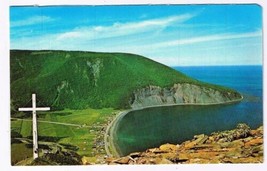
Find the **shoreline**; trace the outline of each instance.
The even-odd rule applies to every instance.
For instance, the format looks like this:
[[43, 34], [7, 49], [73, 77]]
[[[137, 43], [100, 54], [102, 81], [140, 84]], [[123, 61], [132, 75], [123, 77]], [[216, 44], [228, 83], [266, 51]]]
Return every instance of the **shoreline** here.
[[116, 157], [120, 157], [120, 156], [115, 146], [113, 139], [114, 130], [116, 129], [119, 120], [130, 112], [135, 111], [141, 110], [149, 108], [161, 107], [176, 106], [202, 106], [215, 105], [228, 104], [235, 103], [239, 102], [243, 100], [243, 96], [241, 96], [241, 98], [229, 101], [224, 102], [212, 103], [193, 103], [175, 104], [170, 104], [156, 105], [143, 107], [132, 109], [130, 109], [118, 112], [118, 113], [109, 125], [107, 126], [104, 137], [105, 150], [108, 156]]
[[131, 111], [133, 110], [124, 110], [126, 111], [122, 111], [118, 112], [118, 113], [109, 125], [107, 126], [106, 131], [104, 136], [105, 150], [108, 156], [117, 156], [115, 157], [119, 156], [118, 152], [116, 150], [115, 146], [113, 142], [113, 132], [115, 128], [116, 127], [118, 122], [116, 121], [120, 120], [120, 119]]

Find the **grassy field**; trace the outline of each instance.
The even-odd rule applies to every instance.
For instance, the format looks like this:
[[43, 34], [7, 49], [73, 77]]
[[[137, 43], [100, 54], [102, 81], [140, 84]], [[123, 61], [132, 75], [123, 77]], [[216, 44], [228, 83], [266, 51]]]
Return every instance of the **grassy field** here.
[[[90, 156], [92, 157], [96, 155], [93, 151], [96, 142], [96, 138], [99, 137], [104, 136], [100, 134], [103, 128], [108, 121], [117, 111], [110, 108], [106, 108], [104, 109], [95, 109], [73, 110], [67, 110], [50, 112], [44, 113], [39, 115], [38, 121], [50, 121], [55, 122], [76, 124], [82, 126], [75, 126], [61, 125], [49, 123], [38, 122], [38, 133], [40, 142], [44, 141], [48, 141], [55, 142], [59, 144], [68, 145], [78, 147], [76, 152], [80, 155], [85, 156]], [[31, 138], [32, 132], [32, 124], [30, 120], [32, 118], [27, 118], [27, 120], [11, 120], [11, 130], [20, 134], [22, 137]], [[12, 161], [17, 161], [24, 158], [31, 156], [31, 148], [27, 147], [23, 144], [17, 144], [13, 143], [11, 149], [12, 147]], [[16, 152], [21, 154], [18, 157], [14, 157]], [[20, 153], [21, 149], [28, 152]]]

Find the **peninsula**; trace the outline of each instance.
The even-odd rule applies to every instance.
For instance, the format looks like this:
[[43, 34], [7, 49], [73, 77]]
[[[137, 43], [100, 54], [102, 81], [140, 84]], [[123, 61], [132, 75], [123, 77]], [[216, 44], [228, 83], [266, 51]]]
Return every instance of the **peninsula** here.
[[28, 97], [34, 92], [38, 92], [38, 96], [44, 104], [51, 106], [53, 110], [67, 108], [74, 109], [99, 108], [105, 108], [109, 107], [117, 109], [122, 109], [139, 108], [158, 105], [189, 104], [209, 104], [226, 103], [242, 99], [241, 95], [232, 89], [199, 81], [190, 77], [167, 66], [138, 55], [122, 53], [102, 53], [74, 51], [40, 51], [12, 50], [10, 54], [11, 58], [11, 91], [12, 107], [16, 108], [27, 103]]
[[[82, 125], [83, 130], [68, 128], [77, 133], [71, 134], [57, 127], [45, 125], [40, 128], [41, 133], [45, 133], [45, 141], [50, 141], [50, 139], [57, 139], [66, 146], [65, 150], [69, 151], [68, 146], [71, 145], [77, 152], [80, 156], [88, 156], [94, 158], [94, 155], [103, 154], [105, 149], [109, 156], [116, 155], [116, 149], [113, 144], [112, 138], [116, 125], [122, 117], [129, 111], [158, 106], [187, 105], [209, 105], [231, 103], [242, 100], [242, 95], [232, 89], [199, 81], [169, 67], [142, 56], [124, 53], [107, 53], [76, 51], [65, 51], [43, 50], [36, 51], [26, 50], [11, 50], [10, 54], [11, 78], [11, 116], [14, 118], [22, 117], [22, 120], [15, 120], [11, 123], [14, 139], [22, 137], [27, 138], [30, 128], [28, 124], [25, 124], [28, 116], [22, 115], [17, 111], [18, 107], [27, 105], [29, 101], [28, 97], [33, 93], [38, 93], [38, 99], [37, 104], [51, 106], [52, 114], [46, 114], [44, 118], [48, 121], [56, 122], [60, 121], [64, 124], [71, 124]], [[80, 135], [88, 134], [88, 139], [79, 137]], [[54, 130], [54, 132], [45, 131], [44, 127]], [[88, 143], [87, 148], [83, 147]], [[74, 136], [75, 141], [71, 140]], [[86, 131], [85, 128], [91, 129]], [[113, 113], [117, 113], [116, 117]], [[41, 143], [49, 144], [48, 142]]]

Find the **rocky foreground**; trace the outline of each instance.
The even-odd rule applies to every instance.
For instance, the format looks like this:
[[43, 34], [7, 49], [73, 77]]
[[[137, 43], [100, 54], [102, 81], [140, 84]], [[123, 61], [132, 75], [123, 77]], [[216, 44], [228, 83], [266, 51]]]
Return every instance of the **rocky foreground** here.
[[109, 164], [179, 164], [202, 163], [263, 163], [263, 128], [262, 126], [255, 130], [251, 130], [246, 124], [238, 124], [236, 129], [232, 130], [215, 133], [213, 133], [209, 136], [203, 134], [194, 136], [195, 137], [191, 140], [186, 141], [181, 144], [173, 145], [175, 144], [166, 144], [162, 145], [158, 148], [149, 149], [144, 152], [136, 152], [124, 157], [118, 158], [107, 158], [106, 161]]

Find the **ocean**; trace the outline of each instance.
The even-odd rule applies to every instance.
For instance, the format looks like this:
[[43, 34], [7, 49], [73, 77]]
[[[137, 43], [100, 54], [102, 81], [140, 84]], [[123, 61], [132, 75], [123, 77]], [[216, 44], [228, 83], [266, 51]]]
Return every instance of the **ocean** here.
[[242, 94], [244, 98], [241, 102], [232, 104], [204, 106], [176, 106], [148, 108], [143, 110], [133, 111], [124, 116], [117, 125], [117, 129], [114, 131], [113, 140], [119, 154], [122, 156], [126, 155], [132, 152], [143, 151], [149, 148], [157, 147], [165, 143], [169, 143], [178, 144], [193, 138], [194, 135], [201, 134], [210, 134], [214, 132], [231, 129], [235, 128], [238, 123], [246, 123], [252, 128], [256, 128], [263, 125], [263, 94], [262, 66], [211, 66], [207, 67], [173, 67], [173, 68], [186, 74], [187, 75], [199, 80], [228, 87], [236, 90]]

